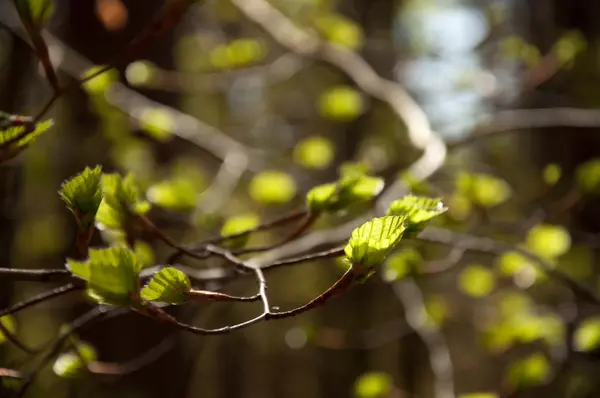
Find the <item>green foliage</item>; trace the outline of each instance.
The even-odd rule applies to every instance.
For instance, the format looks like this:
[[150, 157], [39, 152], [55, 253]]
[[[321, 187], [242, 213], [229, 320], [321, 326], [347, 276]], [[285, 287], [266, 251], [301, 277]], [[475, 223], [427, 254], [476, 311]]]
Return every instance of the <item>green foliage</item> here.
[[52, 0], [13, 0], [14, 3], [20, 18], [28, 31], [32, 30], [38, 33], [42, 28], [43, 23], [50, 18], [54, 10], [54, 6]]
[[288, 174], [280, 171], [270, 170], [256, 174], [249, 184], [249, 193], [252, 199], [257, 202], [263, 204], [283, 204], [288, 202], [293, 199], [296, 194], [297, 189], [296, 184], [292, 177]]
[[406, 238], [416, 237], [432, 219], [444, 213], [447, 209], [442, 202], [441, 199], [435, 198], [420, 197], [412, 195], [408, 195], [400, 199], [392, 202], [387, 212], [387, 215], [397, 215], [406, 217], [406, 230], [404, 234]]
[[307, 194], [307, 205], [311, 212], [336, 212], [355, 204], [362, 203], [372, 199], [383, 189], [384, 185], [383, 179], [353, 172], [342, 177], [338, 182], [325, 184], [314, 187]]
[[358, 49], [363, 45], [364, 37], [361, 27], [352, 21], [345, 18], [339, 15], [334, 14], [330, 14], [317, 19], [316, 24], [319, 32], [329, 41], [338, 45], [354, 50]]
[[131, 305], [135, 300], [139, 287], [138, 277], [143, 265], [133, 251], [124, 247], [112, 247], [103, 249], [90, 249], [87, 261], [67, 260], [67, 268], [76, 276], [87, 282], [88, 294], [92, 299], [100, 303], [115, 305]]
[[171, 113], [162, 108], [147, 108], [141, 112], [139, 119], [142, 129], [151, 137], [160, 142], [165, 142], [170, 140], [173, 136], [173, 132], [176, 126], [175, 120]]
[[576, 179], [579, 187], [582, 192], [590, 194], [596, 194], [600, 193], [600, 159], [593, 159], [578, 166], [576, 170]]
[[419, 252], [411, 247], [397, 252], [390, 255], [385, 264], [384, 279], [389, 282], [401, 279], [406, 276], [412, 275], [418, 272], [423, 260]]
[[561, 227], [550, 225], [543, 224], [532, 227], [527, 235], [526, 242], [527, 248], [532, 252], [542, 257], [552, 259], [562, 255], [568, 252], [571, 246], [571, 239], [567, 230]]
[[[247, 214], [243, 214], [231, 217], [226, 220], [221, 230], [221, 236], [224, 237], [244, 232], [252, 229], [258, 226], [260, 222], [260, 218], [255, 213], [249, 213]], [[243, 235], [226, 241], [225, 243], [228, 247], [239, 248], [244, 246], [247, 242], [249, 238], [249, 235]]]
[[355, 383], [354, 388], [354, 396], [357, 398], [382, 398], [388, 396], [393, 387], [393, 380], [388, 374], [379, 372], [369, 372], [360, 376]]
[[574, 346], [577, 351], [589, 351], [596, 350], [600, 345], [600, 320], [599, 316], [594, 318], [588, 318], [579, 324], [574, 334], [573, 341]]
[[54, 373], [61, 378], [75, 378], [81, 376], [86, 370], [88, 365], [97, 359], [97, 354], [95, 348], [88, 344], [79, 342], [76, 347], [76, 349], [59, 355], [55, 361], [52, 368]]
[[495, 278], [493, 272], [481, 265], [472, 265], [464, 268], [459, 275], [458, 282], [460, 290], [467, 295], [474, 297], [483, 297], [489, 295], [493, 290], [495, 286]]
[[363, 266], [368, 269], [372, 269], [383, 262], [400, 241], [405, 230], [404, 217], [396, 216], [384, 216], [386, 217], [376, 218], [367, 222], [353, 231], [350, 239], [344, 250], [347, 258], [350, 264]]
[[211, 65], [218, 69], [227, 69], [243, 67], [259, 61], [264, 58], [268, 50], [260, 40], [245, 38], [231, 41], [229, 44], [217, 46], [210, 52], [209, 57]]
[[319, 99], [319, 107], [320, 113], [324, 118], [336, 121], [347, 122], [354, 120], [360, 115], [363, 110], [364, 104], [363, 98], [359, 92], [351, 87], [347, 86], [336, 86], [322, 93]]
[[511, 190], [508, 184], [503, 180], [497, 177], [485, 174], [473, 174], [462, 172], [457, 179], [457, 187], [460, 192], [474, 204], [484, 208], [491, 208], [499, 205], [505, 202], [511, 196]]
[[191, 283], [187, 275], [175, 268], [171, 267], [167, 267], [162, 269], [154, 275], [150, 281], [144, 286], [140, 293], [142, 299], [150, 301], [155, 301], [164, 302], [172, 304], [179, 304], [187, 301], [187, 293], [191, 287]]
[[560, 166], [556, 164], [549, 164], [544, 168], [543, 173], [543, 179], [545, 183], [551, 186], [556, 184], [560, 179], [562, 175], [562, 170]]
[[331, 140], [321, 136], [314, 136], [305, 139], [298, 143], [294, 149], [293, 156], [295, 162], [309, 169], [324, 169], [328, 167], [334, 159], [335, 153], [335, 147]]
[[551, 366], [547, 358], [542, 353], [535, 353], [526, 358], [516, 361], [510, 364], [506, 373], [506, 380], [509, 385], [516, 389], [524, 389], [542, 384], [550, 374], [551, 370]]
[[125, 226], [127, 216], [130, 214], [145, 215], [150, 209], [150, 203], [144, 199], [133, 175], [129, 174], [124, 178], [116, 174], [103, 174], [101, 180], [101, 184], [103, 199], [98, 209], [96, 216], [96, 225], [100, 230], [111, 229], [122, 230]]
[[585, 50], [587, 46], [587, 41], [580, 31], [569, 31], [562, 35], [552, 48], [552, 52], [558, 59], [559, 63], [564, 64], [568, 64], [572, 62], [576, 56]]
[[[10, 334], [14, 334], [16, 331], [16, 322], [13, 316], [9, 315], [5, 315], [5, 316], [0, 317], [0, 321], [4, 327]], [[6, 341], [6, 337], [0, 330], [0, 344], [4, 343]]]
[[186, 160], [178, 162], [171, 171], [172, 177], [154, 184], [147, 190], [147, 196], [150, 202], [156, 205], [167, 209], [181, 211], [192, 211], [197, 207], [200, 196], [206, 184], [206, 178], [198, 169], [195, 163]]
[[29, 126], [23, 125], [13, 126], [0, 130], [0, 161], [5, 161], [15, 157], [29, 146], [40, 136], [53, 126], [53, 121], [49, 119], [45, 121], [37, 123], [31, 132], [28, 130]]
[[[83, 84], [83, 88], [87, 90], [91, 94], [102, 94], [106, 90], [114, 83], [118, 81], [118, 72], [114, 69], [110, 69], [103, 72], [96, 76], [95, 76], [88, 80]], [[96, 66], [86, 71], [82, 76], [82, 78], [87, 78], [104, 69], [106, 66]]]
[[94, 221], [98, 209], [102, 200], [102, 193], [100, 184], [102, 172], [101, 166], [97, 166], [92, 169], [86, 167], [83, 172], [68, 180], [63, 183], [60, 190], [60, 196], [67, 206], [75, 216], [80, 226], [87, 229]]
[[136, 240], [134, 247], [134, 251], [137, 257], [143, 268], [155, 265], [155, 258], [154, 253], [152, 248], [149, 244], [145, 242], [140, 240]]

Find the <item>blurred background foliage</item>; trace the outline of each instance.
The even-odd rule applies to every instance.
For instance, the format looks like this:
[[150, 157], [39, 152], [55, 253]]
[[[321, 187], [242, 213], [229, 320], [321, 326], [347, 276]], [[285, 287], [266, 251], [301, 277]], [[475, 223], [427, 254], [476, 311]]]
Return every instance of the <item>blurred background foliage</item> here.
[[[409, 89], [445, 140], [456, 143], [476, 133], [488, 133], [486, 138], [451, 147], [445, 167], [427, 182], [414, 181], [402, 171], [418, 157], [405, 137], [403, 124], [385, 105], [369, 97], [335, 67], [286, 51], [227, 0], [210, 0], [191, 7], [174, 31], [156, 41], [144, 57], [93, 79], [61, 97], [50, 113], [56, 125], [25, 153], [0, 167], [0, 259], [2, 267], [59, 268], [75, 251], [75, 226], [56, 193], [62, 181], [87, 166], [102, 164], [106, 171], [133, 172], [153, 206], [150, 219], [181, 242], [192, 243], [219, 233], [231, 234], [304, 206], [306, 193], [315, 185], [338, 179], [338, 171], [353, 161], [386, 178], [404, 178], [415, 192], [442, 197], [449, 208], [440, 225], [459, 231], [505, 240], [527, 249], [598, 293], [600, 274], [597, 270], [600, 186], [600, 117], [585, 121], [551, 110], [600, 107], [600, 3], [594, 1], [440, 0], [270, 0], [271, 4], [301, 27], [362, 55], [381, 76], [397, 81]], [[261, 324], [233, 334], [211, 337], [176, 335], [176, 345], [152, 364], [126, 377], [57, 378], [68, 356], [43, 373], [29, 396], [64, 397], [417, 397], [596, 397], [600, 392], [598, 354], [600, 347], [599, 309], [582, 306], [570, 291], [544, 273], [516, 250], [494, 257], [411, 240], [385, 262], [380, 275], [321, 308], [293, 319]], [[77, 78], [112, 59], [162, 5], [160, 0], [55, 0], [56, 11], [50, 22], [50, 54], [64, 82]], [[39, 65], [28, 46], [12, 32], [16, 17], [8, 1], [0, 4], [0, 110], [31, 115], [51, 96]], [[173, 331], [134, 315], [109, 320], [85, 333], [84, 339], [96, 349], [90, 355], [105, 361], [125, 361], [150, 349]], [[282, 309], [303, 303], [327, 288], [341, 270], [334, 260], [324, 260], [275, 272], [269, 276], [272, 298]], [[45, 342], [87, 305], [81, 298], [70, 295], [0, 321], [33, 346]], [[229, 304], [194, 304], [179, 314], [194, 324], [226, 325], [247, 317], [248, 308]], [[415, 279], [425, 301], [417, 315], [426, 334], [414, 332], [396, 289], [406, 279]], [[0, 280], [0, 302], [3, 307], [44, 290], [44, 286]], [[163, 262], [170, 251], [151, 237], [135, 248], [149, 265]], [[27, 358], [0, 338], [0, 356], [3, 367], [27, 365]], [[359, 215], [361, 208], [340, 216], [322, 217], [314, 227], [322, 230]], [[232, 294], [251, 294], [254, 283], [242, 279], [227, 287]], [[259, 233], [249, 238], [253, 245], [277, 242], [278, 233]], [[450, 366], [433, 351], [427, 333], [442, 339], [433, 345], [449, 352]], [[437, 389], [440, 372], [450, 372], [451, 390]], [[103, 244], [97, 235], [92, 245]]]

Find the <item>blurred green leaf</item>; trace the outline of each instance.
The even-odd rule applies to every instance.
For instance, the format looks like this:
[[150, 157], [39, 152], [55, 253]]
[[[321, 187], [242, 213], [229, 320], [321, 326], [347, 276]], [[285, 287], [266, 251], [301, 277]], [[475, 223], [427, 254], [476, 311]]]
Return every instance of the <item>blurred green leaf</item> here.
[[462, 171], [457, 178], [457, 185], [458, 191], [466, 196], [475, 204], [485, 208], [489, 208], [497, 206], [505, 202], [511, 196], [511, 190], [509, 185], [503, 180], [497, 177], [485, 174], [470, 174]]
[[217, 46], [209, 53], [209, 59], [212, 66], [218, 69], [228, 69], [240, 67], [244, 67], [257, 62], [264, 58], [267, 52], [267, 48], [262, 41], [256, 39], [244, 38], [234, 40], [227, 44]]
[[20, 18], [28, 30], [32, 29], [38, 33], [41, 29], [44, 22], [49, 19], [54, 11], [54, 5], [52, 0], [13, 0], [14, 3]]
[[324, 169], [328, 167], [334, 159], [335, 151], [335, 147], [331, 140], [320, 136], [314, 136], [305, 139], [298, 143], [294, 149], [293, 156], [295, 162], [309, 169]]
[[473, 297], [483, 297], [489, 295], [493, 290], [495, 286], [495, 278], [493, 272], [484, 266], [478, 265], [471, 265], [464, 268], [459, 275], [458, 280], [459, 287], [462, 292]]
[[155, 256], [152, 248], [149, 244], [145, 242], [140, 240], [136, 240], [134, 247], [134, 251], [136, 256], [141, 264], [143, 268], [149, 267], [155, 265]]
[[195, 183], [189, 179], [184, 177], [180, 177], [169, 180], [162, 181], [155, 184], [150, 187], [147, 192], [148, 199], [154, 204], [167, 209], [176, 210], [189, 211], [195, 209], [198, 203], [200, 193]]
[[175, 268], [171, 267], [167, 267], [162, 269], [154, 275], [150, 281], [142, 288], [140, 295], [145, 300], [163, 302], [173, 304], [180, 304], [187, 300], [187, 293], [191, 287], [191, 283], [187, 275]]
[[582, 192], [590, 194], [596, 194], [600, 193], [600, 159], [593, 159], [589, 161], [579, 165], [576, 170], [576, 178], [578, 185]]
[[[94, 94], [102, 94], [106, 90], [114, 83], [118, 81], [118, 72], [113, 68], [99, 74], [88, 80], [83, 84], [83, 88], [85, 88], [89, 93]], [[82, 76], [82, 78], [87, 78], [104, 69], [106, 66], [96, 66], [86, 71]]]
[[316, 25], [319, 31], [328, 41], [347, 48], [355, 50], [359, 48], [363, 45], [364, 38], [362, 28], [352, 21], [345, 18], [340, 15], [333, 14], [329, 14], [316, 19]]
[[82, 228], [87, 228], [93, 223], [102, 199], [101, 184], [100, 184], [102, 172], [101, 166], [97, 166], [92, 169], [86, 167], [83, 172], [68, 180], [63, 183], [60, 190], [60, 194], [67, 207], [71, 210]]
[[581, 32], [574, 30], [564, 33], [554, 45], [551, 52], [556, 56], [561, 64], [565, 64], [571, 61], [580, 53], [586, 49], [587, 45], [587, 41]]
[[597, 349], [600, 345], [600, 317], [596, 317], [594, 318], [590, 318], [583, 321], [578, 325], [573, 338], [573, 343], [576, 350], [587, 352]]
[[543, 179], [545, 183], [551, 186], [556, 184], [560, 179], [562, 175], [562, 170], [560, 166], [556, 164], [549, 164], [544, 168], [543, 173]]
[[402, 216], [406, 217], [406, 230], [404, 234], [405, 238], [409, 238], [414, 237], [420, 233], [431, 220], [447, 211], [447, 209], [439, 198], [434, 198], [420, 197], [412, 195], [408, 195], [400, 199], [392, 202], [386, 214]]
[[336, 121], [348, 122], [357, 118], [363, 110], [364, 104], [363, 98], [359, 92], [351, 87], [347, 86], [336, 86], [322, 93], [319, 99], [319, 106], [320, 114], [325, 118]]
[[393, 387], [393, 380], [388, 374], [379, 372], [369, 372], [360, 376], [355, 383], [354, 388], [354, 396], [358, 398], [382, 398], [388, 396]]
[[297, 189], [296, 184], [292, 177], [288, 174], [280, 171], [269, 170], [256, 174], [249, 184], [249, 193], [252, 199], [257, 202], [263, 204], [283, 204], [288, 202], [295, 197]]
[[[11, 315], [7, 315], [0, 317], [0, 321], [4, 327], [10, 334], [14, 334], [16, 331], [16, 322], [13, 316]], [[4, 343], [6, 341], [6, 337], [0, 330], [0, 344]]]
[[401, 279], [406, 276], [408, 276], [418, 272], [419, 268], [423, 261], [422, 257], [418, 251], [412, 248], [408, 248], [395, 253], [391, 254], [385, 263], [385, 268], [383, 276], [386, 281], [390, 282]]
[[139, 260], [134, 252], [124, 247], [112, 247], [103, 249], [90, 249], [87, 261], [67, 260], [67, 267], [73, 274], [87, 282], [88, 292], [90, 296], [100, 303], [116, 305], [130, 305], [138, 290], [138, 277], [143, 265]]
[[535, 353], [524, 359], [518, 360], [509, 365], [505, 376], [507, 383], [516, 389], [523, 389], [528, 388], [542, 384], [548, 377], [551, 371], [551, 367], [547, 358], [542, 353]]
[[400, 241], [405, 230], [404, 217], [396, 216], [384, 216], [386, 217], [376, 218], [367, 222], [353, 231], [350, 239], [344, 250], [347, 258], [350, 263], [354, 265], [360, 265], [370, 269], [382, 263]]
[[173, 136], [173, 132], [176, 126], [176, 123], [174, 118], [170, 112], [162, 108], [147, 108], [141, 111], [139, 118], [142, 130], [146, 132], [151, 137], [160, 142], [168, 142]]
[[[224, 237], [244, 232], [252, 229], [258, 226], [260, 222], [260, 218], [255, 213], [249, 213], [231, 217], [226, 220], [221, 230], [221, 236]], [[236, 238], [225, 241], [225, 246], [232, 248], [239, 248], [244, 246], [247, 242], [249, 238], [249, 235], [243, 235]]]
[[320, 185], [311, 189], [307, 194], [306, 200], [308, 208], [313, 212], [322, 212], [320, 211], [335, 212], [344, 209], [354, 204], [362, 203], [372, 199], [383, 189], [384, 185], [383, 179], [366, 175], [360, 175], [352, 173], [342, 177], [338, 182]]
[[90, 363], [95, 361], [97, 358], [97, 354], [95, 348], [88, 344], [84, 343], [79, 343], [77, 346], [77, 351], [69, 351], [58, 356], [53, 365], [53, 372], [58, 376], [64, 378], [75, 378], [81, 376], [85, 371]]
[[532, 252], [544, 258], [555, 258], [568, 252], [571, 246], [571, 239], [567, 230], [562, 227], [544, 224], [540, 224], [530, 229], [526, 238], [526, 247]]

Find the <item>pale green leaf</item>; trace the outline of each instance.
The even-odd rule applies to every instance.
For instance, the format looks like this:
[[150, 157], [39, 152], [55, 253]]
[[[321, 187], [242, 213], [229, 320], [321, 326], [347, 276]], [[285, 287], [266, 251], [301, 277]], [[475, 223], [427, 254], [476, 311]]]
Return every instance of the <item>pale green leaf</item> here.
[[386, 281], [391, 282], [413, 274], [418, 272], [423, 260], [419, 252], [412, 248], [407, 248], [409, 249], [402, 250], [389, 256], [389, 257], [385, 263], [385, 268], [383, 276]]
[[178, 304], [187, 300], [187, 293], [191, 287], [190, 279], [182, 272], [172, 267], [168, 267], [162, 269], [154, 275], [150, 281], [143, 288], [140, 293], [142, 298], [149, 301], [153, 301], [164, 302], [174, 304]]
[[294, 149], [293, 154], [293, 158], [295, 162], [309, 169], [324, 169], [328, 167], [334, 159], [335, 153], [335, 147], [333, 143], [330, 139], [320, 136], [314, 136], [305, 139], [299, 142]]
[[442, 202], [441, 199], [435, 198], [420, 197], [412, 195], [408, 195], [403, 198], [392, 202], [386, 214], [389, 215], [406, 216], [406, 226], [405, 237], [413, 237], [423, 230], [428, 223], [434, 218], [444, 213], [447, 209]]
[[571, 240], [569, 232], [565, 229], [559, 226], [541, 224], [530, 229], [527, 235], [526, 242], [527, 248], [534, 253], [545, 258], [555, 258], [568, 252], [571, 246]]
[[321, 94], [319, 101], [319, 110], [322, 116], [325, 118], [337, 121], [347, 122], [355, 119], [362, 113], [364, 106], [364, 102], [360, 92], [349, 86], [338, 86], [330, 89]]
[[578, 166], [576, 170], [576, 178], [579, 188], [585, 193], [596, 194], [600, 193], [600, 159], [593, 159]]
[[351, 174], [342, 177], [337, 183], [329, 183], [317, 186], [311, 189], [307, 194], [307, 205], [311, 212], [319, 212], [323, 211], [330, 212], [336, 212], [355, 204], [367, 202], [380, 193], [384, 186], [383, 179], [364, 175]]
[[280, 171], [268, 170], [255, 175], [251, 181], [249, 187], [249, 193], [252, 199], [257, 202], [263, 204], [283, 204], [288, 202], [294, 198], [297, 190], [296, 184], [292, 177], [288, 174]]
[[594, 318], [590, 318], [585, 320], [579, 324], [575, 332], [573, 339], [574, 346], [577, 351], [581, 351], [588, 352], [597, 349], [600, 345], [600, 318], [596, 317]]
[[480, 265], [472, 265], [464, 268], [459, 275], [458, 280], [459, 287], [462, 292], [473, 297], [483, 297], [489, 295], [493, 290], [495, 286], [495, 277], [492, 271], [485, 267]]
[[28, 30], [33, 28], [34, 32], [39, 32], [43, 23], [50, 18], [54, 10], [54, 5], [52, 0], [13, 0], [13, 1], [18, 12], [19, 16]]
[[350, 263], [354, 265], [360, 265], [370, 269], [382, 263], [400, 241], [405, 230], [404, 217], [396, 216], [385, 216], [387, 217], [376, 218], [364, 224], [353, 231], [350, 239], [344, 250], [347, 258]]
[[13, 126], [0, 130], [0, 160], [7, 160], [14, 157], [24, 150], [36, 140], [40, 136], [53, 126], [53, 121], [51, 119], [37, 123], [31, 132], [28, 132], [28, 127], [24, 125]]
[[[260, 222], [260, 218], [255, 213], [249, 213], [231, 217], [226, 220], [221, 230], [221, 237], [227, 237], [231, 235], [235, 235], [252, 229], [258, 226]], [[225, 242], [226, 245], [231, 248], [236, 248], [243, 247], [247, 242], [249, 238], [249, 235], [243, 235], [234, 239], [230, 239]]]
[[544, 168], [543, 173], [543, 179], [547, 185], [554, 185], [560, 180], [562, 173], [561, 167], [559, 165], [555, 164], [549, 164]]

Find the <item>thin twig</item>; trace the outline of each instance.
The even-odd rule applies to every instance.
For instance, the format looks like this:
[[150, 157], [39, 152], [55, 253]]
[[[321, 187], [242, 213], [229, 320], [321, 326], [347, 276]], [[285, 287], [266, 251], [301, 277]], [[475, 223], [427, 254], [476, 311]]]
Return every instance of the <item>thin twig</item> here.
[[72, 284], [68, 284], [63, 286], [59, 287], [26, 299], [17, 303], [10, 307], [0, 311], [0, 317], [18, 312], [24, 309], [34, 305], [48, 300], [53, 298], [58, 297], [73, 291], [84, 288], [83, 286]]
[[38, 282], [68, 282], [77, 280], [68, 270], [64, 269], [22, 269], [0, 268], [0, 279], [8, 279], [17, 281]]
[[281, 267], [294, 265], [305, 262], [318, 260], [320, 259], [338, 257], [344, 254], [344, 249], [345, 245], [336, 247], [327, 250], [295, 257], [288, 258], [261, 265], [259, 266], [264, 270], [270, 270]]

